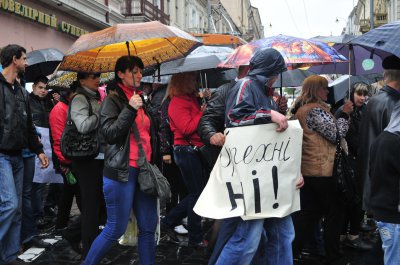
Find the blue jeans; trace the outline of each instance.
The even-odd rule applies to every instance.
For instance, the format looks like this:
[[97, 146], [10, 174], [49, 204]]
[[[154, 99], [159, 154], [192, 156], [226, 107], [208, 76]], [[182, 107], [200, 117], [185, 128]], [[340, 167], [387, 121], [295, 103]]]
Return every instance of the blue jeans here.
[[204, 172], [198, 153], [190, 146], [174, 146], [174, 159], [182, 174], [183, 180], [188, 192], [187, 196], [182, 199], [177, 206], [170, 211], [163, 221], [164, 224], [172, 228], [173, 226], [178, 225], [183, 218], [187, 216], [188, 218], [188, 223], [189, 241], [193, 243], [199, 243], [203, 240], [201, 224], [201, 217], [196, 214], [193, 210], [195, 204], [206, 184], [206, 178]]
[[290, 215], [282, 218], [268, 218], [264, 220], [265, 236], [266, 237], [262, 237], [262, 241], [261, 241], [256, 255], [252, 262], [254, 265], [258, 264], [275, 265], [288, 265], [293, 264], [292, 243], [294, 239], [295, 233], [293, 223]]
[[155, 253], [156, 249], [155, 240], [155, 231], [158, 223], [157, 208], [157, 197], [148, 195], [140, 191], [137, 180], [139, 169], [131, 167], [129, 171], [129, 177], [128, 182], [122, 182], [103, 177], [103, 189], [107, 211], [107, 222], [103, 231], [93, 242], [84, 262], [85, 265], [99, 264], [108, 251], [125, 232], [128, 222], [131, 210], [132, 208], [136, 217], [139, 231], [138, 238], [138, 249], [140, 260], [140, 264], [148, 265], [155, 264]]
[[19, 250], [20, 244], [21, 220], [22, 193], [24, 170], [24, 166], [22, 156], [11, 156], [0, 153], [0, 264], [6, 264], [16, 259]]
[[381, 238], [382, 242], [382, 248], [384, 252], [384, 264], [387, 265], [396, 264], [400, 264], [400, 224], [386, 223], [378, 221], [377, 224]]
[[219, 257], [216, 264], [221, 265], [229, 264], [230, 265], [238, 264], [243, 265], [253, 264], [282, 265], [288, 265], [293, 263], [292, 250], [292, 242], [294, 238], [294, 230], [292, 221], [290, 216], [282, 218], [272, 218], [243, 221], [239, 223], [233, 235], [226, 244]]
[[32, 191], [32, 183], [34, 175], [35, 169], [35, 156], [23, 158], [24, 164], [24, 176], [23, 180], [22, 203], [22, 218], [21, 239], [21, 243], [25, 243], [32, 239], [38, 233], [34, 217], [33, 218], [32, 199], [31, 195]]

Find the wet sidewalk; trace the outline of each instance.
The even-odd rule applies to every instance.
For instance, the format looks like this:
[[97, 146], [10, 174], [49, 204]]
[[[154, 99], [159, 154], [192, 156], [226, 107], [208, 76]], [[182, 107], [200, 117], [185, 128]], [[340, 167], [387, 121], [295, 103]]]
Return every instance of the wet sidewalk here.
[[[200, 265], [207, 264], [209, 256], [205, 249], [197, 249], [189, 247], [181, 246], [168, 242], [163, 239], [157, 249], [156, 260], [156, 264], [165, 265]], [[30, 264], [35, 265], [80, 265], [82, 262], [80, 255], [73, 251], [66, 240], [60, 240], [51, 248], [47, 250], [34, 261]], [[346, 247], [343, 247], [344, 258], [336, 265], [384, 265], [380, 258], [380, 246], [378, 241], [374, 249], [367, 251], [361, 251]], [[138, 256], [136, 251], [136, 247], [124, 246], [116, 244], [109, 252], [101, 264], [108, 265], [125, 265], [138, 264]], [[295, 265], [321, 265], [323, 258], [317, 254], [305, 254], [300, 261], [295, 261]], [[370, 236], [374, 236], [371, 232]]]
[[[160, 243], [157, 247], [156, 260], [156, 265], [200, 265], [207, 264], [210, 254], [204, 249], [184, 246], [188, 238], [184, 236], [179, 236], [181, 243], [180, 245], [170, 242], [167, 236], [161, 233]], [[30, 264], [35, 265], [78, 265], [82, 264], [81, 256], [74, 251], [66, 240], [55, 236], [54, 229], [51, 225], [41, 231], [43, 238], [52, 239], [60, 239], [52, 247], [46, 250]], [[361, 234], [362, 238], [369, 242], [375, 242], [374, 249], [367, 251], [362, 251], [344, 246], [342, 248], [344, 258], [335, 265], [383, 265], [382, 256], [381, 244], [375, 231], [365, 232]], [[124, 246], [116, 244], [109, 252], [100, 264], [107, 265], [128, 265], [139, 264], [136, 247]], [[294, 265], [323, 265], [323, 257], [319, 253], [309, 254], [313, 251], [303, 253], [302, 260], [295, 260]], [[76, 219], [79, 212], [74, 203], [71, 219]], [[212, 222], [209, 222], [204, 225], [209, 228]]]

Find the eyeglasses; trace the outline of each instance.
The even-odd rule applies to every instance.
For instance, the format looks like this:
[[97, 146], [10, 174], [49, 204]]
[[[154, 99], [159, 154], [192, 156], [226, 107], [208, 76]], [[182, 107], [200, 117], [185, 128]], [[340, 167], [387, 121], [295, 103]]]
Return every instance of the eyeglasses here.
[[96, 74], [91, 74], [90, 77], [91, 79], [95, 79], [100, 77], [101, 73], [94, 73]]

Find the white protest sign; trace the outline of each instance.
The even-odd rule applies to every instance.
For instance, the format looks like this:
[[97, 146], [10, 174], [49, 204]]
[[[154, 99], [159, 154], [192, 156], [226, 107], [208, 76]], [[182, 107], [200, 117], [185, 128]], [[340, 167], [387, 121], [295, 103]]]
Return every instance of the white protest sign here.
[[301, 159], [303, 131], [298, 121], [289, 121], [289, 128], [283, 132], [276, 132], [276, 124], [270, 124], [249, 126], [230, 128], [225, 131], [226, 137], [225, 144], [215, 165], [206, 186], [193, 209], [198, 215], [210, 218], [217, 219], [240, 216], [245, 220], [250, 219], [258, 219], [272, 217], [284, 217], [300, 209], [299, 190], [296, 190], [296, 183], [301, 171]]
[[49, 166], [46, 168], [41, 168], [41, 164], [39, 159], [37, 158], [36, 157], [35, 166], [35, 173], [34, 177], [33, 182], [38, 183], [63, 183], [63, 179], [61, 175], [55, 172], [52, 160], [52, 151], [50, 141], [50, 133], [49, 128], [39, 127], [37, 125], [36, 129], [39, 133], [41, 136], [41, 142], [43, 146], [44, 153], [45, 153], [49, 160]]

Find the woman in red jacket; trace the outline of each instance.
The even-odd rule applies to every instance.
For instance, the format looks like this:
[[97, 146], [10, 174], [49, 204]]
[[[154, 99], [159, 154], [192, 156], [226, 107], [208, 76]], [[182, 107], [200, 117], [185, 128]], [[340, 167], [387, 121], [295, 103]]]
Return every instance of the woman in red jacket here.
[[[51, 111], [49, 116], [49, 120], [52, 143], [53, 152], [56, 156], [53, 156], [53, 161], [55, 165], [59, 165], [60, 169], [61, 169], [64, 181], [63, 191], [58, 207], [57, 219], [55, 228], [58, 229], [66, 228], [68, 225], [70, 212], [74, 196], [76, 196], [77, 203], [80, 209], [80, 192], [78, 183], [73, 184], [69, 184], [66, 180], [66, 175], [70, 170], [72, 162], [64, 157], [61, 152], [61, 142], [62, 134], [66, 124], [69, 101], [70, 96], [73, 92], [68, 95], [62, 95], [59, 102], [57, 103]], [[55, 161], [58, 160], [58, 163]]]
[[168, 111], [171, 129], [174, 135], [174, 159], [182, 174], [184, 182], [188, 192], [187, 196], [181, 200], [179, 204], [173, 209], [168, 214], [162, 221], [162, 225], [168, 234], [174, 238], [173, 229], [184, 217], [188, 216], [189, 246], [207, 246], [203, 240], [201, 224], [201, 217], [194, 213], [193, 208], [206, 183], [206, 175], [199, 156], [197, 148], [204, 146], [197, 132], [197, 127], [203, 111], [196, 96], [197, 92], [196, 85], [196, 73], [194, 72], [176, 74], [172, 76], [169, 86], [169, 96], [171, 100]]

